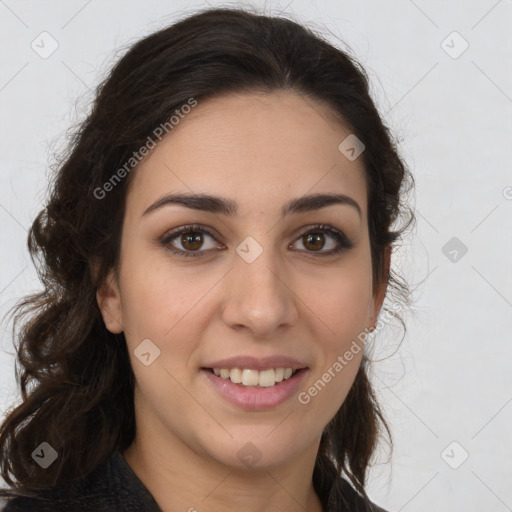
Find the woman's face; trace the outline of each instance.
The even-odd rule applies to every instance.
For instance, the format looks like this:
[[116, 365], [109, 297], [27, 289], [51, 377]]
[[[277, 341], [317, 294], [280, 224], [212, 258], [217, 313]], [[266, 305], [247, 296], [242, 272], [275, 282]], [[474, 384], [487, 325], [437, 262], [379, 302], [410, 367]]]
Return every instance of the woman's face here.
[[[166, 442], [232, 467], [272, 467], [315, 452], [323, 429], [341, 406], [354, 380], [362, 358], [362, 335], [374, 324], [383, 299], [383, 286], [373, 295], [365, 178], [362, 158], [348, 158], [337, 148], [351, 132], [332, 119], [320, 104], [290, 92], [232, 95], [201, 101], [136, 169], [127, 196], [117, 281], [113, 273], [108, 285], [97, 296], [109, 330], [125, 333], [136, 381], [135, 399], [138, 428], [150, 433], [164, 447]], [[324, 194], [340, 196], [338, 201], [326, 201]], [[171, 201], [171, 196], [192, 196], [187, 199]]]

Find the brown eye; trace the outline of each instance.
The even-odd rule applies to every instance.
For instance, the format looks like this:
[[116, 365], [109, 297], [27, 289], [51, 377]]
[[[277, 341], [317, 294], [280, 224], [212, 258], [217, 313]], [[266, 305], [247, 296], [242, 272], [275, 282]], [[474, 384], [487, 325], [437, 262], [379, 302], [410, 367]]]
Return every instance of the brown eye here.
[[[227, 248], [216, 242], [216, 237], [207, 229], [200, 225], [188, 225], [173, 230], [165, 235], [160, 241], [161, 245], [180, 256], [202, 256], [216, 250], [224, 250]], [[343, 232], [326, 225], [318, 225], [306, 232], [300, 237], [296, 241], [291, 247], [300, 242], [303, 247], [299, 249], [300, 251], [321, 256], [326, 256], [333, 255], [352, 248], [355, 245], [347, 238]], [[208, 239], [210, 239], [210, 245], [208, 248]]]
[[304, 236], [304, 245], [308, 250], [316, 251], [322, 249], [325, 244], [325, 238], [323, 234], [317, 233], [319, 234], [308, 234]]
[[177, 228], [166, 234], [160, 241], [162, 245], [176, 254], [183, 256], [202, 256], [206, 253], [212, 250], [222, 248], [216, 242], [215, 236], [208, 230], [204, 226], [188, 225]]
[[295, 244], [299, 244], [304, 247], [298, 249], [304, 252], [317, 256], [327, 256], [337, 254], [350, 249], [354, 246], [353, 242], [348, 239], [344, 233], [327, 225], [322, 224], [314, 227], [303, 234], [296, 240]]
[[200, 233], [196, 232], [191, 232], [191, 234], [181, 234], [181, 243], [184, 249], [194, 251], [200, 249], [204, 241], [203, 237]]

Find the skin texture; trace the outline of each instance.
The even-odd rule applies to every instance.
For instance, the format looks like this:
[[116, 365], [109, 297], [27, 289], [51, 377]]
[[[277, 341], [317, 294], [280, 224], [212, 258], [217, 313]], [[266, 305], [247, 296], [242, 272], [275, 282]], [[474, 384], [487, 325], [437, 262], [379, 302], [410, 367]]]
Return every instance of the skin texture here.
[[[109, 331], [125, 333], [136, 379], [135, 400], [137, 431], [135, 441], [123, 455], [164, 511], [264, 510], [319, 511], [321, 507], [312, 485], [312, 473], [322, 430], [341, 406], [355, 378], [362, 357], [362, 350], [306, 405], [300, 404], [296, 395], [273, 409], [247, 412], [227, 402], [199, 371], [205, 363], [228, 357], [283, 355], [297, 358], [309, 367], [300, 391], [308, 390], [365, 329], [374, 326], [384, 297], [385, 283], [373, 288], [367, 216], [366, 185], [362, 160], [349, 161], [337, 148], [351, 131], [336, 121], [320, 103], [290, 91], [222, 96], [200, 102], [138, 167], [128, 190], [118, 272], [113, 271], [96, 296]], [[209, 193], [238, 202], [238, 213], [232, 217], [169, 204], [146, 215], [142, 213], [163, 195], [170, 193]], [[203, 257], [179, 257], [159, 242], [172, 229], [189, 224], [202, 224], [217, 236], [204, 235]], [[291, 199], [314, 193], [340, 193], [351, 197], [360, 205], [361, 215], [351, 205], [334, 205], [281, 218], [281, 207]], [[345, 233], [354, 246], [337, 254], [322, 256], [338, 244], [328, 233], [318, 245], [310, 246], [302, 235], [317, 224], [326, 224]], [[146, 338], [160, 348], [160, 355], [149, 367], [142, 364], [132, 352]], [[250, 265], [236, 253], [237, 246], [250, 235], [264, 250]], [[237, 456], [238, 451], [249, 441], [258, 447], [262, 459], [248, 469]], [[183, 250], [198, 246], [181, 244], [179, 235], [168, 245]]]

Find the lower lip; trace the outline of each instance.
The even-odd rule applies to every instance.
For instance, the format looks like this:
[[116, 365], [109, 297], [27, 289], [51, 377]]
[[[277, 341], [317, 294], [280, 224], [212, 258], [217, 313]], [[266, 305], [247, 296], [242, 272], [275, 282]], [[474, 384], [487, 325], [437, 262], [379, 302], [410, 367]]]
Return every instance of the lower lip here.
[[296, 394], [307, 372], [307, 368], [299, 370], [290, 378], [270, 387], [249, 387], [234, 383], [229, 379], [224, 379], [215, 375], [209, 370], [201, 369], [201, 371], [209, 381], [227, 401], [241, 408], [248, 410], [262, 410], [275, 407], [283, 403]]

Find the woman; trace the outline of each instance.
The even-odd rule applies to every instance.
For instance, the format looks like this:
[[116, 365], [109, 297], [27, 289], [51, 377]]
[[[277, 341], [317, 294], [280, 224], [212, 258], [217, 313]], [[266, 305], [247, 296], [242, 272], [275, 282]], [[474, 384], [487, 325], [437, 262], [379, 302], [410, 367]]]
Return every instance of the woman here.
[[390, 270], [391, 252], [402, 230], [393, 230], [394, 223], [405, 211], [401, 199], [412, 180], [369, 95], [365, 72], [345, 54], [295, 22], [236, 10], [218, 9], [201, 12], [141, 40], [120, 60], [99, 89], [96, 100], [57, 175], [48, 204], [33, 223], [29, 238], [30, 253], [39, 258], [44, 292], [27, 298], [19, 307], [33, 316], [22, 324], [18, 352], [23, 402], [8, 414], [0, 432], [2, 478], [9, 484], [7, 511], [44, 510], [283, 511], [336, 511], [383, 510], [372, 504], [365, 491], [366, 474], [381, 431], [388, 431], [367, 376], [366, 337], [378, 324], [384, 298], [394, 291], [406, 301], [406, 286]]

